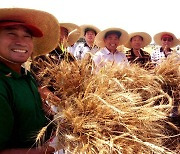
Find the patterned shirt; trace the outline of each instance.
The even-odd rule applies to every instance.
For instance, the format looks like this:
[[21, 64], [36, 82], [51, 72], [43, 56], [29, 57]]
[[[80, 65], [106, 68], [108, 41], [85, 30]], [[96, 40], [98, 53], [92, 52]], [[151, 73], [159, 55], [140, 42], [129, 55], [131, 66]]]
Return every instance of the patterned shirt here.
[[[159, 63], [160, 63], [169, 55], [165, 55], [165, 54], [162, 47], [157, 49], [153, 51], [152, 50], [151, 57], [151, 61], [158, 64]], [[171, 54], [173, 50], [171, 49], [169, 49], [169, 51]]]
[[78, 60], [80, 60], [84, 58], [87, 52], [88, 53], [95, 54], [98, 49], [99, 49], [96, 45], [92, 47], [89, 47], [87, 43], [84, 43], [80, 42], [82, 43], [77, 43], [72, 46], [73, 47], [68, 47], [68, 52], [70, 52], [73, 56], [74, 54], [74, 57]]
[[134, 53], [132, 48], [131, 50], [126, 51], [126, 57], [127, 57], [129, 62], [134, 63], [138, 63], [142, 66], [146, 64], [148, 61], [149, 63], [151, 59], [150, 54], [145, 51], [144, 52], [141, 48], [140, 51], [140, 53], [141, 57], [137, 57]]

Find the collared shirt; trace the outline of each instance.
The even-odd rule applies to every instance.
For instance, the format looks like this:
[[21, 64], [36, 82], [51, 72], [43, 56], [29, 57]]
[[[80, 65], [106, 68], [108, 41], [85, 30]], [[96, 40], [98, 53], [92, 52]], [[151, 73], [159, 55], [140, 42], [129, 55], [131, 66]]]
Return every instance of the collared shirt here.
[[124, 64], [128, 64], [128, 60], [126, 56], [123, 52], [117, 51], [114, 53], [111, 52], [105, 47], [103, 48], [96, 52], [97, 53], [93, 56], [93, 60], [95, 64], [95, 66], [100, 68], [101, 67], [105, 66], [107, 62], [108, 63], [112, 63], [112, 65], [116, 64], [117, 65], [122, 64], [120, 65]]
[[141, 57], [137, 57], [134, 53], [132, 48], [131, 50], [126, 51], [126, 55], [127, 57], [129, 62], [134, 63], [138, 63], [142, 65], [142, 66], [148, 62], [150, 62], [151, 58], [149, 53], [146, 52], [141, 49], [140, 48], [140, 53]]
[[42, 104], [40, 96], [35, 81], [29, 72], [25, 73], [24, 69], [22, 67], [22, 75], [15, 72], [0, 62], [0, 149], [11, 148], [30, 148], [35, 146], [35, 142], [36, 136], [40, 129], [48, 124], [48, 122], [42, 109]]
[[[151, 61], [158, 64], [159, 63], [160, 63], [168, 56], [166, 55], [165, 54], [161, 46], [160, 48], [158, 48], [153, 51], [152, 50], [151, 57]], [[171, 49], [169, 49], [169, 51], [171, 54], [173, 50]]]
[[69, 51], [73, 56], [74, 54], [74, 57], [78, 60], [80, 60], [84, 58], [87, 52], [88, 53], [89, 53], [93, 55], [96, 53], [99, 48], [95, 45], [93, 47], [89, 47], [87, 43], [82, 42], [80, 43], [75, 43], [72, 47], [68, 47], [67, 51], [68, 49], [68, 53]]

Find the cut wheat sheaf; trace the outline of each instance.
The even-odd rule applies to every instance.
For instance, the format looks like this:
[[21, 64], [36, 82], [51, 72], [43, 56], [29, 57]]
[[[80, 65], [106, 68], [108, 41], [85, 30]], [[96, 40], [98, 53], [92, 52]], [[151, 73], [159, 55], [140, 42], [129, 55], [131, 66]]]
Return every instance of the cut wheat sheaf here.
[[[172, 55], [164, 62], [158, 66], [150, 70], [146, 70], [140, 67], [136, 64], [132, 64], [128, 67], [108, 66], [96, 73], [92, 73], [93, 64], [86, 60], [79, 62], [70, 62], [62, 61], [60, 65], [45, 63], [45, 69], [39, 74], [39, 78], [43, 79], [43, 84], [51, 86], [54, 88], [54, 94], [60, 98], [60, 102], [49, 101], [57, 106], [58, 111], [54, 117], [53, 121], [56, 125], [56, 135], [59, 140], [59, 147], [63, 147], [66, 151], [73, 153], [84, 153], [95, 154], [99, 153], [108, 154], [112, 153], [113, 154], [119, 153], [128, 154], [137, 153], [141, 154], [158, 153], [175, 153], [179, 150], [177, 149], [166, 148], [167, 141], [171, 139], [170, 127], [179, 130], [176, 126], [168, 120], [167, 116], [169, 113], [175, 101], [179, 101], [180, 81], [180, 55]], [[177, 148], [179, 147], [179, 143], [177, 143]]]

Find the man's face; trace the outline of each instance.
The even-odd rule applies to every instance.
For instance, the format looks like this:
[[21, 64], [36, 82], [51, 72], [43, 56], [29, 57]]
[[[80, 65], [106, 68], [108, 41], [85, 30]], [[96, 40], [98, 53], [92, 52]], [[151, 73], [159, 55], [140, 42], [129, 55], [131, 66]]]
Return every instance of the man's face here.
[[142, 48], [143, 40], [141, 36], [134, 36], [133, 38], [132, 36], [130, 43], [132, 48], [138, 50], [141, 48]]
[[68, 30], [66, 28], [62, 27], [60, 27], [61, 31], [60, 38], [60, 43], [65, 45], [66, 41], [67, 43], [68, 34]]
[[90, 30], [91, 31], [87, 31], [85, 35], [85, 39], [87, 43], [94, 43], [95, 36], [95, 32]]
[[[28, 30], [28, 29], [23, 26], [17, 25], [16, 26], [12, 26], [0, 28], [0, 56], [12, 62], [18, 63], [21, 64], [27, 61], [27, 60], [31, 55], [33, 51], [33, 41], [32, 36]], [[0, 59], [1, 61], [1, 57]]]
[[171, 36], [169, 37], [165, 37], [161, 38], [162, 43], [162, 47], [166, 48], [164, 47], [169, 48], [170, 48], [173, 42], [173, 38]]
[[111, 34], [109, 35], [104, 39], [105, 45], [108, 50], [112, 52], [116, 51], [117, 46], [119, 45], [120, 39], [117, 34]]

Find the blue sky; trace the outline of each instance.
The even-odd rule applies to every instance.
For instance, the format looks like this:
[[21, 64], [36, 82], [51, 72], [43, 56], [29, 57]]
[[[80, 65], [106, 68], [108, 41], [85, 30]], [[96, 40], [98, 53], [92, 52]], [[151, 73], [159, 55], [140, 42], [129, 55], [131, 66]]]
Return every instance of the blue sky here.
[[168, 31], [174, 33], [180, 39], [180, 24], [179, 20], [180, 10], [179, 0], [104, 0], [106, 1], [98, 0], [31, 0], [27, 1], [23, 0], [0, 0], [1, 5], [0, 7], [23, 7], [44, 10], [51, 13], [56, 16], [59, 22], [70, 22], [74, 23], [78, 25], [85, 24], [92, 24], [96, 26], [102, 30], [111, 27], [118, 27], [123, 29], [130, 33], [133, 32], [143, 31], [148, 33], [152, 36], [157, 33], [163, 31]]

